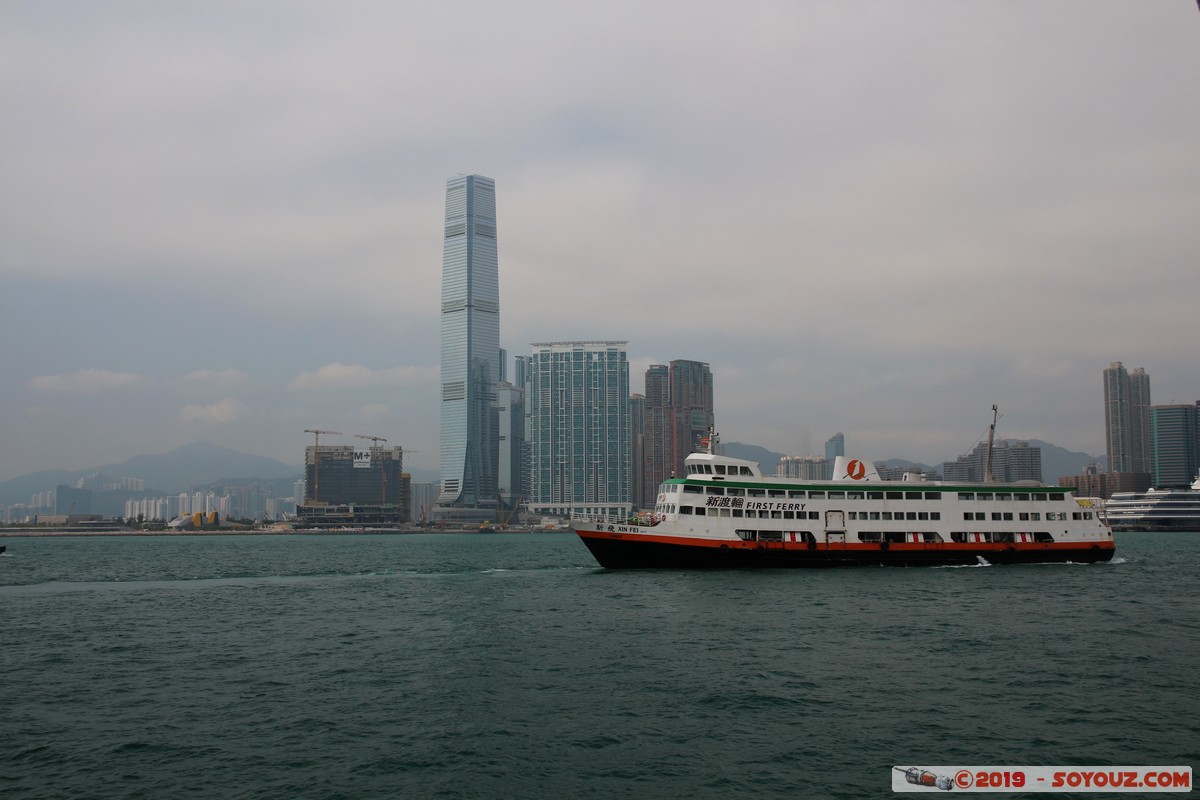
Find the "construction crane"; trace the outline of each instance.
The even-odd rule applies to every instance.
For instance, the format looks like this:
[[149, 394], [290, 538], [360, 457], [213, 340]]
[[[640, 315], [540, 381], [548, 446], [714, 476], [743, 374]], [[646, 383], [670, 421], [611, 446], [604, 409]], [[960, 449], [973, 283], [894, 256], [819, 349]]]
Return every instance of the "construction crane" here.
[[312, 498], [315, 505], [319, 500], [319, 471], [318, 467], [319, 461], [319, 436], [323, 434], [334, 435], [341, 435], [341, 433], [333, 431], [316, 429], [305, 429], [305, 432], [314, 433], [314, 465], [313, 474], [314, 478], [313, 493]]
[[[386, 498], [387, 476], [383, 461], [382, 452], [380, 452], [379, 464], [381, 476], [381, 507], [380, 512], [382, 515], [382, 508], [386, 503]], [[378, 449], [380, 446], [380, 442], [386, 443], [387, 439], [383, 437], [355, 434], [355, 437], [358, 438], [372, 441], [374, 448]]]

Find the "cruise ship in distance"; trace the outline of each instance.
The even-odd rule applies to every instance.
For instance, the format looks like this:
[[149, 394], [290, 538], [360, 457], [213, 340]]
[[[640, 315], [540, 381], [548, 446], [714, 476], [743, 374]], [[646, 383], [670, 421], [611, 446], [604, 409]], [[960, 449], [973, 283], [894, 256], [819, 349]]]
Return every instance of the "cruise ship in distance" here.
[[1151, 489], [1145, 492], [1116, 492], [1104, 503], [1103, 512], [1108, 523], [1114, 530], [1123, 531], [1179, 530], [1200, 532], [1200, 475], [1188, 489]]

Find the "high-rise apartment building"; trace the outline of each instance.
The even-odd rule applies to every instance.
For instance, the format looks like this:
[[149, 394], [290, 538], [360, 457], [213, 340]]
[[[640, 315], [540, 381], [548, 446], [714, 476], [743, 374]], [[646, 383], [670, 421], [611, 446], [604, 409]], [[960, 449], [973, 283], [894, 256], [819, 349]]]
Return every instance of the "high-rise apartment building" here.
[[525, 421], [523, 388], [504, 381], [497, 385], [498, 455], [497, 481], [499, 498], [508, 511], [517, 507], [528, 494], [525, 488], [525, 474], [524, 431]]
[[643, 402], [641, 465], [641, 504], [639, 508], [653, 507], [656, 501], [659, 484], [674, 474], [673, 459], [672, 424], [673, 418], [670, 405], [669, 368], [665, 365], [651, 365], [645, 373], [645, 392]]
[[1200, 404], [1156, 405], [1149, 409], [1153, 458], [1152, 483], [1157, 488], [1187, 488], [1196, 480], [1200, 465]]
[[441, 306], [441, 392], [440, 415], [441, 486], [438, 505], [449, 508], [495, 508], [497, 502], [498, 440], [496, 408], [496, 386], [502, 371], [499, 342], [499, 301], [495, 189], [494, 180], [478, 175], [459, 176], [447, 180], [445, 214]]
[[657, 489], [664, 479], [685, 474], [685, 460], [688, 455], [702, 448], [702, 442], [714, 425], [713, 398], [713, 379], [708, 363], [685, 360], [674, 360], [668, 365], [652, 365], [645, 374], [646, 387], [643, 416], [642, 489], [642, 502], [652, 507], [657, 497]]
[[633, 508], [638, 509], [655, 505], [646, 501], [644, 474], [644, 453], [645, 439], [644, 432], [645, 410], [646, 405], [644, 395], [637, 393], [632, 393], [630, 397], [631, 475], [632, 502]]
[[[995, 442], [991, 456], [991, 472], [993, 479], [998, 482], [1032, 481], [1041, 483], [1042, 477], [1041, 447], [1031, 446], [1026, 441], [1000, 441]], [[980, 482], [986, 480], [988, 455], [986, 442], [981, 442], [967, 456], [961, 456], [953, 462], [943, 462], [942, 470], [945, 481]]]
[[1148, 473], [1151, 468], [1149, 424], [1150, 390], [1149, 377], [1142, 368], [1136, 368], [1130, 374], [1119, 361], [1110, 364], [1103, 374], [1108, 471], [1122, 473]]
[[573, 514], [603, 515], [628, 514], [632, 507], [630, 450], [629, 381], [626, 342], [619, 341], [536, 343], [528, 365], [525, 389], [526, 433], [530, 455], [528, 508], [531, 513], [561, 516]]
[[670, 363], [670, 403], [675, 416], [674, 451], [674, 467], [677, 475], [685, 475], [685, 460], [688, 455], [702, 449], [702, 440], [707, 438], [714, 425], [713, 386], [713, 376], [707, 363], [685, 360], [675, 360]]
[[785, 456], [780, 459], [776, 471], [777, 476], [807, 480], [827, 480], [832, 471], [832, 464], [827, 459], [813, 455], [805, 456]]
[[827, 471], [824, 479], [832, 479], [833, 475], [833, 466], [837, 458], [845, 455], [845, 438], [843, 432], [837, 432], [825, 442], [825, 456]]

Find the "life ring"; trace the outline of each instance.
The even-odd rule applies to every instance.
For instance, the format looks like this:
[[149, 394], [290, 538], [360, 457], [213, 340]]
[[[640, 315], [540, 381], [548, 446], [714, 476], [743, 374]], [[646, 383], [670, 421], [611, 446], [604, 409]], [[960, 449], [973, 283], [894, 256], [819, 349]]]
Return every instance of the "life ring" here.
[[847, 477], [853, 480], [860, 480], [865, 476], [866, 472], [865, 466], [862, 461], [855, 459], [849, 462], [847, 466]]

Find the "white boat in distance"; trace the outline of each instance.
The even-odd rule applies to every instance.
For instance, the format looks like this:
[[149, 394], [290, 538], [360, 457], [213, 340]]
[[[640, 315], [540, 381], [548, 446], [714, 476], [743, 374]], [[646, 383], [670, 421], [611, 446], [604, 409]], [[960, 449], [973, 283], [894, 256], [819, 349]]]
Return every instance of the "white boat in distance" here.
[[1188, 489], [1151, 489], [1146, 492], [1116, 492], [1104, 504], [1104, 514], [1109, 525], [1116, 530], [1177, 530], [1200, 531], [1200, 475]]

